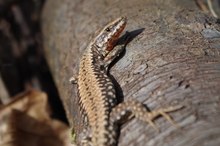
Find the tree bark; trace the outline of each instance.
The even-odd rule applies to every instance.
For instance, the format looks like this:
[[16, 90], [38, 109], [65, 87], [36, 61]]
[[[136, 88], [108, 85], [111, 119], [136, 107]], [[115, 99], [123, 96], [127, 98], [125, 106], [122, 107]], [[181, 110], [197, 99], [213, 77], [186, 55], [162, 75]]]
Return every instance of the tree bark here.
[[159, 118], [155, 120], [156, 125], [161, 129], [159, 133], [147, 124], [134, 119], [127, 122], [121, 127], [119, 142], [119, 146], [147, 145], [162, 146], [183, 146], [220, 145], [220, 54], [220, 28], [219, 23], [216, 19], [201, 13], [194, 2], [190, 0], [181, 1], [177, 0], [169, 0], [165, 1], [161, 0], [119, 0], [115, 1], [91, 0], [87, 1], [75, 0], [48, 0], [44, 8], [43, 21], [44, 44], [46, 56], [66, 111], [69, 122], [74, 125], [76, 132], [82, 131], [79, 113], [79, 108], [76, 101], [77, 97], [77, 91], [76, 86], [69, 83], [69, 78], [77, 75], [80, 56], [93, 36], [96, 31], [104, 27], [106, 23], [120, 16], [125, 16], [129, 19], [125, 30], [132, 33], [139, 32], [127, 46], [124, 56], [110, 69], [110, 73], [117, 82], [118, 97], [126, 101], [130, 98], [136, 99], [144, 103], [151, 110], [180, 104], [186, 107], [170, 114], [181, 128], [176, 128], [163, 118]]

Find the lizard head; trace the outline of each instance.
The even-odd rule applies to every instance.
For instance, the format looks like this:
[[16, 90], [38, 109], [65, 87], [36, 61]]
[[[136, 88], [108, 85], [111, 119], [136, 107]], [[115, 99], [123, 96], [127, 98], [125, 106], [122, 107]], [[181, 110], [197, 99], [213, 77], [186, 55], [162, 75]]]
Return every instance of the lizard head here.
[[120, 35], [124, 29], [127, 21], [126, 17], [120, 17], [118, 18], [112, 22], [111, 22], [104, 27], [97, 36], [94, 41], [94, 45], [95, 44], [98, 51], [104, 56], [106, 56], [114, 47]]

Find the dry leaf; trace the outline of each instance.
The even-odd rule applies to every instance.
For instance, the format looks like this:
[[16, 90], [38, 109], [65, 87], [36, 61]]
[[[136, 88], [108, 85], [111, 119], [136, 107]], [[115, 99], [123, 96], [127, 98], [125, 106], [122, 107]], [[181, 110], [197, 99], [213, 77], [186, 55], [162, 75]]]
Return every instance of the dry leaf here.
[[51, 119], [50, 116], [47, 104], [47, 97], [45, 93], [37, 91], [30, 91], [17, 96], [12, 102], [7, 105], [0, 107], [0, 145], [3, 146], [61, 146], [65, 146], [69, 145], [69, 139], [68, 134], [69, 128], [62, 123], [56, 120]]

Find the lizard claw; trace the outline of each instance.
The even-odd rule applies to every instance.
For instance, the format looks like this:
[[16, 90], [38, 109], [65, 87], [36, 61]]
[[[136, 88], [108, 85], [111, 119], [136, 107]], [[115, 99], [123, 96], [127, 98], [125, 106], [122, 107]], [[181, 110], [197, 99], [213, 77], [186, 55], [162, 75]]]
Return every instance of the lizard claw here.
[[77, 84], [78, 80], [78, 78], [72, 77], [69, 79], [69, 82], [73, 84]]

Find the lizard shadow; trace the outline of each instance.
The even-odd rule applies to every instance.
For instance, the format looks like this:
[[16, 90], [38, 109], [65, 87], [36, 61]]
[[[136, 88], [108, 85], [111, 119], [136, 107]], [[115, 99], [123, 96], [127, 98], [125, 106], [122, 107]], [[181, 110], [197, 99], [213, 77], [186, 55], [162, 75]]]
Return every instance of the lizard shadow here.
[[[126, 48], [127, 44], [131, 42], [133, 39], [144, 31], [144, 28], [140, 28], [142, 29], [139, 29], [129, 32], [126, 31], [126, 33], [118, 39], [118, 41], [115, 47], [123, 47], [123, 50], [118, 57], [115, 58], [110, 64], [108, 70], [112, 69], [110, 68], [116, 64], [114, 63], [117, 63], [126, 53]], [[114, 85], [116, 93], [117, 101], [118, 104], [123, 102], [124, 100], [124, 96], [123, 91], [120, 85], [114, 77], [114, 76], [109, 73], [109, 71], [108, 71], [108, 75]], [[120, 136], [120, 128], [117, 129], [118, 137]], [[122, 123], [123, 119], [119, 124], [119, 128], [124, 122], [123, 121]], [[117, 142], [118, 144], [118, 141]]]
[[[127, 44], [131, 42], [131, 41], [145, 30], [145, 28], [141, 28], [141, 29], [134, 30], [130, 32], [126, 31], [126, 33], [119, 38], [117, 42], [115, 47], [123, 47], [123, 50], [119, 56], [113, 60], [111, 64], [110, 63], [109, 68], [110, 70], [112, 66], [113, 66], [126, 54], [126, 50]], [[123, 102], [124, 98], [123, 90], [122, 89], [120, 85], [114, 77], [115, 76], [112, 76], [109, 72], [109, 76], [113, 83], [115, 87], [117, 100], [117, 103], [119, 103]]]
[[[118, 104], [123, 102], [124, 100], [124, 96], [123, 91], [120, 85], [114, 77], [115, 76], [111, 75], [109, 71], [113, 65], [114, 66], [126, 53], [126, 50], [127, 44], [131, 42], [131, 41], [145, 30], [145, 28], [141, 28], [141, 29], [134, 30], [130, 32], [126, 31], [126, 33], [119, 38], [115, 46], [116, 47], [123, 47], [122, 51], [119, 56], [114, 59], [109, 65], [108, 70], [108, 75], [114, 85], [116, 93], [117, 101]], [[120, 135], [120, 128], [117, 128], [118, 138]], [[124, 123], [122, 118], [122, 120], [118, 124], [119, 127]], [[118, 144], [118, 141], [117, 142]]]

